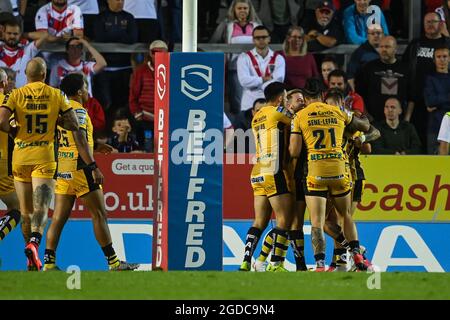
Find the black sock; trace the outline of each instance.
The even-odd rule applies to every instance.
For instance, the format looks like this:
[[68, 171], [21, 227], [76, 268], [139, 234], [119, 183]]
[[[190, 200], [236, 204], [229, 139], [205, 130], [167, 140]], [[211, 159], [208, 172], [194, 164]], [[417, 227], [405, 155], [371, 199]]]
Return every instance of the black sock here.
[[55, 264], [56, 262], [56, 254], [54, 250], [46, 249], [45, 250], [44, 259], [44, 263], [47, 264]]
[[15, 209], [11, 210], [2, 217], [0, 219], [0, 241], [4, 239], [8, 233], [9, 234], [20, 222], [21, 216], [19, 211]]
[[342, 232], [341, 232], [337, 238], [335, 240], [339, 243], [345, 248], [349, 249], [349, 244], [345, 238]]
[[359, 242], [358, 240], [354, 240], [349, 242], [350, 250], [353, 254], [360, 254], [360, 247]]
[[112, 243], [111, 243], [102, 248], [102, 250], [107, 260], [109, 265], [116, 263], [118, 260], [117, 256], [114, 249], [112, 245]]
[[38, 232], [32, 232], [31, 235], [30, 240], [30, 244], [31, 242], [37, 245], [38, 246], [39, 246], [41, 241], [42, 235]]
[[345, 261], [347, 260], [342, 259], [342, 256], [347, 253], [347, 249], [343, 248], [335, 248], [333, 252], [334, 258], [334, 259], [336, 262], [336, 263], [341, 265], [347, 262]]
[[320, 267], [325, 267], [325, 253], [321, 253], [314, 255], [315, 261], [316, 261], [316, 265]]
[[305, 261], [304, 252], [304, 234], [302, 230], [292, 230], [288, 232], [291, 246], [293, 248], [295, 260], [296, 262], [296, 270], [299, 271], [306, 271], [307, 269]]
[[250, 227], [247, 233], [246, 242], [245, 248], [244, 261], [251, 263], [251, 261], [253, 254], [255, 248], [258, 242], [261, 235], [261, 230], [257, 228], [252, 226], [253, 227]]

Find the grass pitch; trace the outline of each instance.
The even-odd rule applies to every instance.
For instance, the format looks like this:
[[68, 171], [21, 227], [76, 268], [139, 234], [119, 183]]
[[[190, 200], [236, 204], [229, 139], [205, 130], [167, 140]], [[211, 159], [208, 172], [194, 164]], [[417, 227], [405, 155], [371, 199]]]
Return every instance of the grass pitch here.
[[[66, 283], [71, 275], [64, 272], [0, 272], [0, 299], [145, 299], [198, 300], [207, 299], [240, 300], [251, 299], [262, 300], [293, 299], [297, 300], [310, 299], [450, 299], [450, 274], [444, 273], [380, 273], [380, 289], [367, 289], [367, 280], [374, 274], [362, 273], [319, 273], [307, 272], [299, 273], [209, 272], [81, 272], [81, 290], [68, 290]], [[283, 288], [283, 290], [274, 290], [274, 288]]]

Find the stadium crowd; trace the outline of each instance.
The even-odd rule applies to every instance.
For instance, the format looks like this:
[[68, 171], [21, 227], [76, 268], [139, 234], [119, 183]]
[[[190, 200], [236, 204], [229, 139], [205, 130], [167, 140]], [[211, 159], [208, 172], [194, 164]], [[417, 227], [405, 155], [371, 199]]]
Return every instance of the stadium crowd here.
[[[449, 1], [422, 0], [422, 36], [411, 41], [402, 55], [397, 51], [397, 42], [407, 43], [408, 31], [405, 26], [404, 1], [374, 0], [277, 0], [199, 0], [198, 30], [200, 42], [239, 44], [254, 44], [255, 48], [248, 53], [226, 55], [226, 96], [225, 101], [226, 127], [245, 130], [250, 127], [253, 106], [257, 99], [263, 99], [263, 89], [273, 81], [285, 82], [289, 88], [303, 88], [308, 78], [320, 78], [325, 89], [329, 87], [329, 72], [340, 69], [347, 100], [352, 100], [354, 108], [369, 115], [371, 122], [383, 132], [373, 152], [383, 154], [438, 154], [438, 134], [444, 114], [450, 110], [450, 79], [448, 74], [449, 20]], [[7, 0], [0, 3], [0, 65], [9, 75], [9, 82], [19, 88], [25, 84], [24, 67], [33, 56], [41, 56], [47, 61], [49, 70], [46, 82], [56, 88], [67, 73], [81, 72], [88, 78], [89, 100], [85, 106], [93, 122], [95, 139], [110, 144], [119, 152], [153, 152], [153, 60], [155, 51], [173, 51], [174, 44], [181, 42], [182, 0], [176, 0], [38, 0]], [[148, 54], [100, 53], [92, 46], [91, 42], [132, 44], [139, 42], [150, 45]], [[326, 55], [320, 52], [341, 44], [359, 45], [345, 66], [343, 55]], [[400, 106], [398, 123], [390, 121], [385, 104], [388, 98], [396, 98]], [[43, 52], [39, 50], [45, 42], [65, 44], [66, 54]], [[253, 35], [254, 29], [264, 25], [269, 31], [268, 37]], [[282, 43], [282, 51], [274, 52], [269, 45]]]

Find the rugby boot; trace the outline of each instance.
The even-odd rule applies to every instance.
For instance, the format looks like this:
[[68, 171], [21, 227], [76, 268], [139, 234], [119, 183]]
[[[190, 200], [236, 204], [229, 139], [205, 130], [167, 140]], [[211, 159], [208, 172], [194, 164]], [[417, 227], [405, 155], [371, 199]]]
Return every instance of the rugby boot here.
[[24, 251], [27, 258], [27, 267], [28, 271], [40, 271], [42, 268], [42, 263], [39, 258], [38, 250], [38, 246], [32, 242], [30, 242], [26, 246]]

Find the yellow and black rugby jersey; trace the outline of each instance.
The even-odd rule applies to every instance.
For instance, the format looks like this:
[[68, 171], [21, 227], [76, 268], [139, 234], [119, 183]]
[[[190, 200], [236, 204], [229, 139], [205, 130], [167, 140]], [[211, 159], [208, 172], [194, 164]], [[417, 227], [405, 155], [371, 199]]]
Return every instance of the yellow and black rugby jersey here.
[[[7, 176], [12, 174], [11, 166], [13, 149], [14, 146], [13, 139], [11, 139], [7, 133], [0, 131], [0, 178], [3, 178]], [[5, 96], [0, 92], [0, 101], [3, 101]]]
[[293, 133], [300, 133], [303, 137], [304, 142], [308, 153], [308, 174], [312, 176], [323, 177], [333, 177], [343, 175], [345, 168], [345, 156], [342, 149], [344, 128], [351, 122], [353, 114], [343, 108], [319, 102], [314, 102], [298, 112], [298, 116], [294, 120], [291, 129]]
[[[58, 172], [72, 172], [82, 168], [86, 165], [79, 155], [73, 136], [72, 132], [58, 126], [58, 140], [59, 144], [58, 153]], [[70, 100], [70, 104], [77, 116], [80, 129], [86, 131], [86, 136], [91, 152], [93, 152], [94, 145], [93, 136], [93, 126], [86, 109], [79, 103], [73, 100]]]
[[252, 122], [252, 130], [254, 135], [256, 147], [256, 166], [253, 173], [275, 173], [282, 169], [287, 169], [289, 164], [288, 142], [289, 134], [289, 129], [292, 117], [290, 111], [283, 107], [265, 106], [254, 115]]
[[360, 137], [364, 134], [358, 130], [350, 139], [346, 139], [348, 140], [346, 145], [345, 146], [345, 151], [347, 155], [348, 159], [347, 159], [349, 164], [352, 178], [353, 181], [359, 180], [363, 180], [365, 179], [364, 172], [361, 166], [360, 160], [359, 159], [359, 155], [361, 150], [355, 145], [354, 140], [358, 137]]
[[5, 96], [2, 106], [12, 110], [18, 128], [18, 132], [14, 142], [13, 162], [18, 165], [25, 165], [40, 164], [48, 162], [56, 161], [55, 142], [56, 124], [59, 114], [70, 110], [70, 106], [67, 97], [58, 89], [49, 86], [41, 82], [32, 82], [18, 89], [14, 89], [10, 94]]

